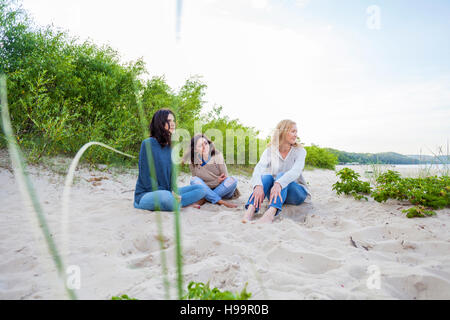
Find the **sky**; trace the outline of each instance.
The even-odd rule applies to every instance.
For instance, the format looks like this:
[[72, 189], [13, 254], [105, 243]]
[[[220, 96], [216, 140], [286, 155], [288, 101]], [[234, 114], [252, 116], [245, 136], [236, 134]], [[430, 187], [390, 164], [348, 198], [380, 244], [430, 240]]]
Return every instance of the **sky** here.
[[450, 132], [450, 0], [419, 1], [413, 0], [183, 0], [178, 33], [176, 0], [22, 0], [23, 6], [39, 25], [53, 25], [83, 40], [90, 39], [99, 45], [108, 44], [121, 53], [124, 62], [143, 58], [149, 72], [148, 77], [164, 75], [169, 85], [177, 91], [191, 76], [198, 76], [207, 86], [205, 98], [207, 110], [215, 106], [223, 106], [223, 113], [259, 130], [265, 138], [282, 119], [292, 119], [297, 123], [299, 138], [307, 145], [313, 144], [353, 152], [375, 153], [380, 152], [396, 152], [404, 154], [433, 154], [441, 145], [446, 152]]

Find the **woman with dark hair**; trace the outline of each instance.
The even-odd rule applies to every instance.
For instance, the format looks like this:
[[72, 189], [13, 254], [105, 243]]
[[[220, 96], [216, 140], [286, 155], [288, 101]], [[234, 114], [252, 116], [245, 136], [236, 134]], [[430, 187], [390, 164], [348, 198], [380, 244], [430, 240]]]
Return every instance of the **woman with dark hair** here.
[[190, 149], [183, 158], [183, 162], [190, 160], [189, 166], [192, 174], [191, 185], [199, 185], [203, 186], [206, 192], [205, 199], [198, 203], [202, 204], [206, 201], [216, 204], [223, 205], [230, 208], [238, 207], [234, 204], [222, 199], [234, 199], [240, 196], [239, 190], [237, 188], [237, 179], [233, 177], [229, 177], [226, 165], [222, 153], [215, 149], [214, 144], [203, 134], [198, 134], [191, 139], [191, 145]]
[[[196, 185], [185, 186], [178, 189], [179, 195], [175, 194], [172, 190], [172, 183], [176, 183], [176, 177], [173, 176], [172, 169], [172, 159], [171, 136], [175, 130], [175, 117], [172, 111], [165, 109], [161, 109], [154, 114], [150, 125], [150, 138], [146, 139], [142, 142], [139, 157], [139, 175], [137, 180], [134, 201], [134, 207], [140, 209], [149, 210], [174, 211], [175, 207], [175, 197], [179, 198], [181, 206], [184, 207], [194, 204], [205, 197], [206, 193], [203, 187]], [[152, 178], [152, 171], [156, 179]]]

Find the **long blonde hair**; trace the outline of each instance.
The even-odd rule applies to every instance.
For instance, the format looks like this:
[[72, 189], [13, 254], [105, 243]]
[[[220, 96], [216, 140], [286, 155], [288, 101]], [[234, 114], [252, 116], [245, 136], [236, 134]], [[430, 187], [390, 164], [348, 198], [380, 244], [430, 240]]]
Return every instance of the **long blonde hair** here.
[[[285, 140], [285, 137], [287, 133], [292, 127], [292, 126], [296, 125], [296, 122], [287, 119], [279, 122], [274, 130], [270, 141], [268, 145], [268, 147], [279, 147], [281, 143]], [[297, 140], [292, 147], [296, 148], [300, 148], [304, 146], [300, 143], [298, 137]]]

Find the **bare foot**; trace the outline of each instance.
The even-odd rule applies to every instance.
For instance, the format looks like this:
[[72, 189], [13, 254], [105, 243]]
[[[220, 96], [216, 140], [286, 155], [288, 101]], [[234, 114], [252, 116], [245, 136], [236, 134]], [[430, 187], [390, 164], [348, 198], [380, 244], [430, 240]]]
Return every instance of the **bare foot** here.
[[261, 224], [265, 224], [272, 223], [274, 219], [274, 217], [277, 211], [275, 208], [272, 207], [264, 213], [263, 217], [262, 217], [255, 223]]
[[253, 205], [249, 205], [247, 210], [244, 215], [242, 219], [242, 223], [247, 223], [247, 221], [251, 221], [253, 219], [255, 211], [255, 207]]
[[[174, 197], [179, 202], [181, 202], [182, 197], [174, 192], [172, 190], [172, 194]], [[184, 207], [187, 208], [192, 207], [198, 209], [200, 209], [200, 205], [197, 203], [193, 203], [195, 204], [192, 204]]]
[[179, 202], [181, 202], [181, 196], [177, 194], [173, 191], [172, 190], [172, 194], [175, 199]]
[[206, 199], [204, 198], [200, 200], [195, 203], [196, 204], [198, 204], [200, 206], [204, 205], [206, 203]]
[[217, 204], [226, 206], [228, 208], [236, 208], [237, 206], [237, 205], [223, 200], [219, 200], [217, 203]]

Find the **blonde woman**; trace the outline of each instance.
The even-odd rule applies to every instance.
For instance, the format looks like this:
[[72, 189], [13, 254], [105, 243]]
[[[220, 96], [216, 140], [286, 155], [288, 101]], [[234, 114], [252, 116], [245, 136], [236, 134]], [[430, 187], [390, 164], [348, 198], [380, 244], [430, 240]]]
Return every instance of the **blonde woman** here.
[[266, 196], [269, 201], [269, 208], [258, 222], [265, 223], [271, 223], [275, 217], [281, 212], [283, 204], [288, 204], [299, 205], [304, 202], [307, 197], [310, 197], [310, 193], [307, 188], [305, 179], [302, 174], [305, 165], [306, 151], [297, 141], [297, 127], [295, 122], [290, 120], [283, 120], [277, 125], [269, 145], [263, 153], [258, 163], [255, 167], [252, 177], [251, 182], [253, 192], [245, 206], [246, 210], [242, 222], [250, 221], [258, 211]]

